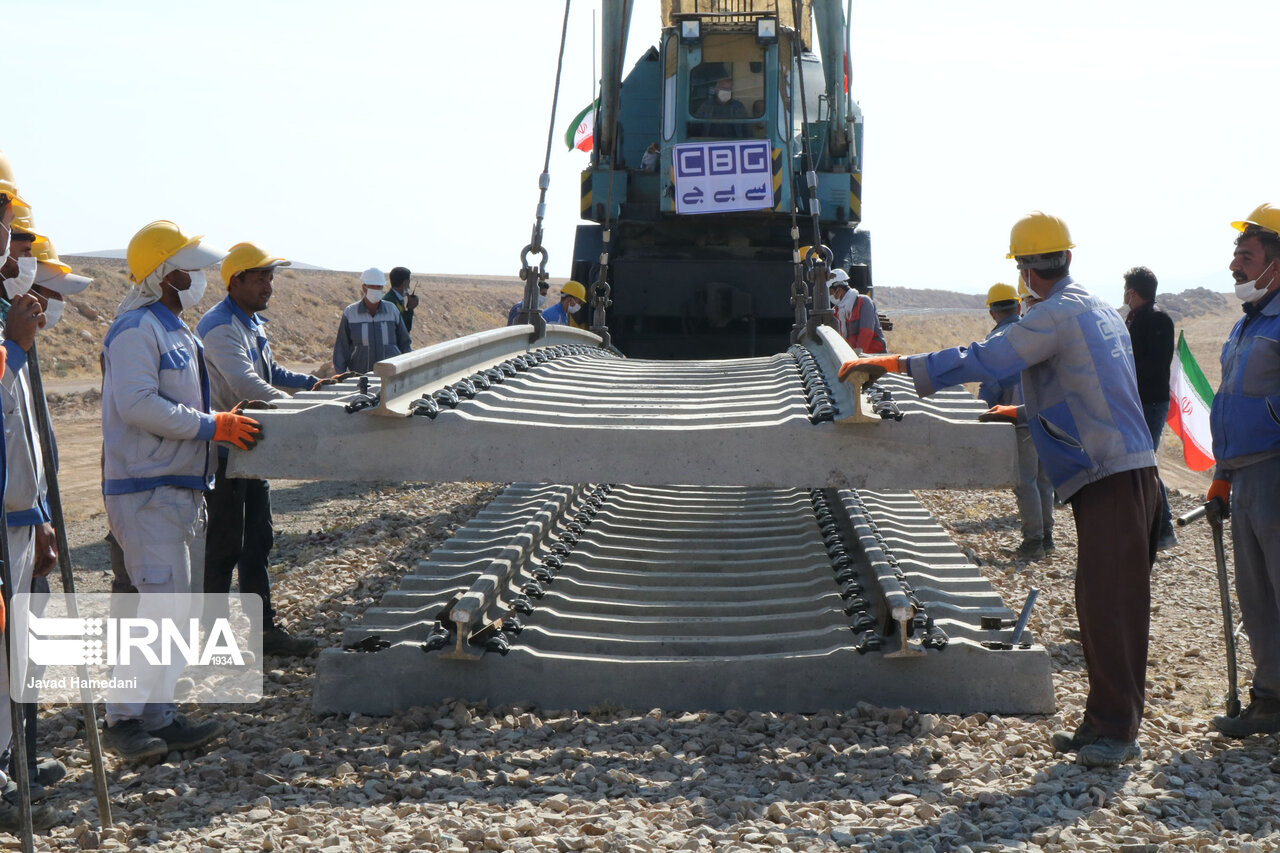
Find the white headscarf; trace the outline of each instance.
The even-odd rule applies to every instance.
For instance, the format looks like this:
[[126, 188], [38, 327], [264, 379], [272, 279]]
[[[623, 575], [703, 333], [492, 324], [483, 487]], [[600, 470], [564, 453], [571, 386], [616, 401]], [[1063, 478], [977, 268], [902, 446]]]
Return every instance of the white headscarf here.
[[129, 311], [150, 305], [160, 300], [163, 294], [163, 279], [171, 272], [179, 268], [167, 260], [136, 286], [130, 289], [116, 309], [117, 317]]

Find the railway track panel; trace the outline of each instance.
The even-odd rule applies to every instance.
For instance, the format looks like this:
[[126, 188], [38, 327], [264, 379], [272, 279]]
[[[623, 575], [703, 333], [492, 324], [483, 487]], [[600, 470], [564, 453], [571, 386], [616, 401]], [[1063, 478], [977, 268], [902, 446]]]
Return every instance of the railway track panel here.
[[1054, 708], [1048, 656], [1028, 633], [1018, 648], [1009, 646], [1013, 616], [925, 510], [906, 492], [670, 486], [563, 486], [515, 484], [425, 560], [343, 637], [343, 647], [324, 650], [318, 661], [314, 707], [321, 712], [385, 713], [451, 698], [586, 709], [606, 704], [638, 708], [804, 711], [851, 707], [861, 700], [939, 712], [1047, 713]]
[[[1011, 485], [1014, 475], [1013, 430], [1006, 425], [976, 422], [984, 407], [959, 387], [921, 401], [905, 377], [885, 376], [862, 392], [862, 376], [840, 383], [835, 374], [852, 350], [826, 327], [788, 353], [750, 359], [674, 362], [625, 359], [600, 348], [596, 335], [555, 326], [545, 339], [530, 343], [528, 327], [511, 327], [471, 335], [377, 364], [377, 377], [362, 377], [279, 402], [277, 410], [259, 413], [267, 438], [257, 451], [231, 453], [231, 475], [298, 479], [683, 484], [780, 488], [795, 486], [849, 488], [985, 488]], [[390, 444], [414, 451], [389, 455], [381, 449]]]

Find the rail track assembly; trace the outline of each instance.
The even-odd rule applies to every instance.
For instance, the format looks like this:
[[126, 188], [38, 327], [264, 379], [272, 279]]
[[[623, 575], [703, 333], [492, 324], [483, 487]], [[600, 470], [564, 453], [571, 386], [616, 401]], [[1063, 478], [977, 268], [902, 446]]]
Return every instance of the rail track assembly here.
[[[853, 352], [826, 327], [779, 356], [721, 361], [641, 361], [608, 353], [591, 333], [559, 327], [531, 343], [531, 327], [515, 326], [460, 338], [375, 365], [377, 376], [298, 395], [262, 416], [271, 452], [231, 453], [232, 475], [280, 478], [517, 481], [425, 559], [318, 660], [314, 706], [318, 711], [384, 713], [449, 697], [583, 709], [607, 703], [633, 708], [807, 710], [850, 707], [860, 700], [940, 712], [1047, 713], [1054, 709], [1048, 654], [1026, 631], [1014, 642], [1014, 615], [907, 488], [999, 488], [1013, 481], [1013, 434], [1007, 425], [977, 423], [983, 406], [960, 388], [921, 401], [903, 377], [836, 379], [836, 369]], [[380, 454], [376, 435], [416, 453]]]

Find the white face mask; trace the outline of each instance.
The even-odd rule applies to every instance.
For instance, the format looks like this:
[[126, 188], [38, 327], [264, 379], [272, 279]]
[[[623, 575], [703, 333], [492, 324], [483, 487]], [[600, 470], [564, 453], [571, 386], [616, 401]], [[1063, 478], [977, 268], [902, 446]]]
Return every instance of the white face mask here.
[[4, 282], [7, 298], [11, 300], [17, 296], [29, 291], [34, 282], [37, 269], [38, 261], [35, 257], [25, 257], [15, 259], [19, 269], [19, 275], [12, 279], [8, 279]]
[[544, 307], [546, 302], [547, 296], [546, 294], [540, 294], [538, 298], [538, 307], [540, 308]]
[[569, 314], [575, 314], [579, 311], [581, 306], [577, 304], [569, 304], [566, 309]]
[[205, 274], [202, 270], [188, 271], [191, 281], [190, 288], [178, 292], [180, 304], [183, 310], [194, 308], [199, 302], [204, 294], [207, 284]]
[[1235, 284], [1235, 292], [1237, 296], [1243, 303], [1248, 304], [1257, 301], [1267, 294], [1268, 289], [1257, 289], [1256, 285], [1259, 278], [1266, 274], [1274, 262], [1274, 261], [1267, 265], [1260, 276], [1252, 280]]
[[49, 329], [56, 325], [63, 314], [65, 304], [64, 300], [49, 297], [47, 306], [44, 311], [45, 319], [45, 330]]
[[721, 103], [727, 103], [732, 99], [732, 94], [731, 90], [721, 89], [716, 92], [717, 100]]
[[377, 304], [381, 302], [383, 298], [383, 291], [380, 289], [367, 289], [365, 292], [365, 298], [372, 304]]

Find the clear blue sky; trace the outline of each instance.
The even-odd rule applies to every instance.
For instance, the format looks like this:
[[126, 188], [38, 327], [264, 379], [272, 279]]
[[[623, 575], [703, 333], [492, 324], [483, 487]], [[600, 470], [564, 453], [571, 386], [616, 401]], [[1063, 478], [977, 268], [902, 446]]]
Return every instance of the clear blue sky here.
[[[147, 221], [167, 217], [225, 247], [246, 238], [291, 258], [341, 270], [404, 264], [420, 272], [514, 275], [534, 217], [563, 7], [559, 0], [494, 0], [488, 3], [297, 0], [195, 2], [48, 0], [35, 4], [0, 0], [10, 92], [0, 138], [37, 220], [63, 253], [119, 248]], [[865, 226], [872, 230], [877, 284], [978, 292], [1015, 274], [1004, 256], [1011, 222], [1033, 207], [1064, 216], [1078, 245], [1073, 272], [1085, 283], [1118, 304], [1122, 271], [1135, 264], [1151, 265], [1168, 291], [1199, 285], [1226, 291], [1232, 232], [1227, 225], [1263, 201], [1280, 202], [1280, 110], [1276, 110], [1280, 2], [1217, 4], [1139, 0], [1061, 4], [982, 2], [854, 3], [853, 88], [866, 114]], [[554, 155], [546, 232], [553, 276], [567, 275], [578, 206], [578, 173], [587, 158], [558, 141], [567, 122], [592, 97], [591, 0], [575, 0]], [[657, 0], [637, 0], [628, 66], [658, 35]]]

